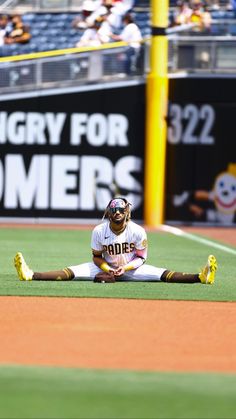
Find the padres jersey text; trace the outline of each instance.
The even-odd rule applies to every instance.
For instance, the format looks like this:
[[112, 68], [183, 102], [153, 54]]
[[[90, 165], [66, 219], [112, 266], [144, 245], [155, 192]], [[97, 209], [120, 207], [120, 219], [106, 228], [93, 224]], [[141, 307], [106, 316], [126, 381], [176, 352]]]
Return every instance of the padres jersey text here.
[[95, 227], [92, 233], [91, 244], [92, 249], [97, 251], [101, 251], [104, 258], [110, 266], [115, 268], [128, 263], [136, 257], [136, 249], [139, 250], [145, 249], [147, 246], [147, 238], [145, 230], [140, 226], [136, 224], [131, 221], [129, 221], [125, 230], [125, 231], [118, 235], [113, 233], [109, 226], [109, 222], [105, 222]]

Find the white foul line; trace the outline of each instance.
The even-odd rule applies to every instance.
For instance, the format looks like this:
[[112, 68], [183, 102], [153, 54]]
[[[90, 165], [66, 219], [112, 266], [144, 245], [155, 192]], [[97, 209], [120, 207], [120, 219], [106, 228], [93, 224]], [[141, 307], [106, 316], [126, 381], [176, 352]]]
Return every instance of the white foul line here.
[[178, 236], [181, 236], [189, 239], [203, 244], [209, 246], [214, 247], [220, 250], [236, 255], [236, 250], [233, 249], [227, 246], [219, 244], [213, 241], [206, 239], [203, 238], [196, 235], [185, 232], [182, 230], [178, 228], [166, 225], [161, 225], [160, 228], [162, 230]]

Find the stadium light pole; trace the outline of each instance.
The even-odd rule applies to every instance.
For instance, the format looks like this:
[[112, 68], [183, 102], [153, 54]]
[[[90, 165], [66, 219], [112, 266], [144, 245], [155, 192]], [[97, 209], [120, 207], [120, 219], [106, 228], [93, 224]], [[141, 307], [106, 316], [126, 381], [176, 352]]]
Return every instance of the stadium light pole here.
[[144, 198], [144, 220], [146, 225], [153, 227], [157, 226], [163, 223], [164, 217], [164, 200], [165, 178], [166, 141], [167, 131], [167, 124], [166, 120], [168, 105], [168, 41], [166, 33], [166, 29], [168, 26], [168, 16], [169, 0], [151, 0], [152, 22], [152, 30], [150, 52], [150, 70], [147, 76], [146, 97], [146, 127], [145, 150]]

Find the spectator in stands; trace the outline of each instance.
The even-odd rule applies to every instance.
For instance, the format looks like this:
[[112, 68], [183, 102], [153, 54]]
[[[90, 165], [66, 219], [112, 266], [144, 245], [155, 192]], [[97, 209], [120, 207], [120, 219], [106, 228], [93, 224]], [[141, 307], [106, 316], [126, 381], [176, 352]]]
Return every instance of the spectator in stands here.
[[123, 12], [118, 8], [117, 10], [116, 3], [115, 4], [114, 0], [103, 0], [103, 7], [105, 7], [107, 9], [108, 13], [107, 20], [111, 26], [112, 27], [115, 29], [119, 29], [121, 27], [122, 21]]
[[96, 18], [100, 16], [103, 16], [107, 11], [107, 9], [109, 9], [110, 15], [109, 20], [110, 18], [110, 24], [115, 28], [119, 28], [122, 22], [122, 17], [124, 14], [126, 9], [117, 5], [121, 3], [122, 2], [115, 2], [115, 0], [98, 0], [100, 1], [96, 1], [96, 6], [94, 10], [89, 16], [87, 19], [88, 25], [89, 25], [93, 24]]
[[188, 2], [183, 0], [179, 0], [178, 2], [177, 0], [176, 10], [174, 11], [173, 18], [171, 25], [172, 26], [176, 26], [186, 24], [190, 23], [189, 22], [190, 17], [192, 13], [192, 9], [189, 6]]
[[75, 28], [81, 29], [85, 29], [89, 27], [94, 21], [94, 19], [91, 20], [91, 17], [98, 7], [98, 5], [96, 1], [92, 0], [85, 0], [82, 5], [82, 9], [80, 15], [73, 20], [72, 22], [72, 26]]
[[129, 75], [133, 73], [137, 70], [137, 62], [140, 55], [142, 42], [142, 35], [140, 29], [134, 21], [132, 15], [129, 13], [124, 15], [123, 19], [124, 27], [120, 34], [111, 34], [111, 38], [116, 41], [123, 41], [128, 43], [128, 48], [126, 54], [125, 68], [125, 72]]
[[9, 19], [11, 19], [11, 23], [12, 27], [6, 35], [4, 39], [4, 43], [7, 44], [20, 43], [24, 44], [30, 41], [31, 37], [30, 30], [29, 26], [24, 24], [20, 15], [14, 15]]
[[110, 27], [108, 28], [104, 25], [103, 27], [103, 24], [105, 21], [103, 17], [97, 17], [93, 24], [88, 28], [85, 30], [79, 42], [76, 43], [76, 47], [85, 47], [90, 46], [95, 47], [99, 46], [104, 43], [106, 43], [110, 41]]
[[212, 20], [210, 12], [208, 10], [207, 6], [204, 6], [203, 2], [200, 0], [192, 0], [191, 6], [192, 10], [192, 12], [189, 18], [189, 23], [194, 23], [195, 25], [193, 29], [196, 32], [209, 32], [211, 27]]
[[72, 27], [80, 29], [85, 29], [92, 26], [97, 18], [97, 17], [104, 16], [109, 10], [109, 23], [115, 28], [119, 28], [121, 23], [121, 18], [119, 14], [120, 13], [116, 13], [116, 8], [114, 5], [114, 0], [86, 0], [83, 2], [81, 14], [72, 21]]
[[8, 32], [9, 22], [8, 16], [6, 15], [0, 15], [0, 46], [4, 45], [5, 41], [4, 41], [6, 36]]
[[134, 5], [134, 0], [113, 0], [114, 7], [118, 7], [121, 11], [121, 14], [123, 14], [127, 13], [131, 11]]
[[132, 9], [134, 5], [134, 0], [104, 0], [106, 1], [110, 1], [110, 2], [112, 5], [113, 6], [111, 10], [112, 15], [116, 17], [116, 26], [118, 27], [121, 25], [123, 16], [128, 13], [132, 12]]
[[114, 27], [115, 30], [116, 28], [116, 23], [114, 19], [114, 16], [112, 12], [110, 7], [109, 6], [104, 9], [104, 13], [99, 17], [101, 20], [102, 21], [101, 26], [99, 30], [100, 35], [102, 34], [103, 43], [111, 42], [112, 40], [111, 35]]

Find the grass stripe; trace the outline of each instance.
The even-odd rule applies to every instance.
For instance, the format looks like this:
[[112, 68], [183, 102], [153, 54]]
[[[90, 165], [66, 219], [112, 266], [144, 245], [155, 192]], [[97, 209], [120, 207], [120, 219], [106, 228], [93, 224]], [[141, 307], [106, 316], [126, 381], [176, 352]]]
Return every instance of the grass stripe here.
[[236, 376], [232, 374], [182, 373], [157, 373], [93, 370], [63, 368], [0, 366], [0, 418], [9, 419], [31, 419], [35, 418], [48, 419], [80, 419], [118, 419], [137, 419], [141, 418], [152, 419], [198, 419], [202, 418], [209, 419], [235, 418], [236, 400], [235, 401]]

